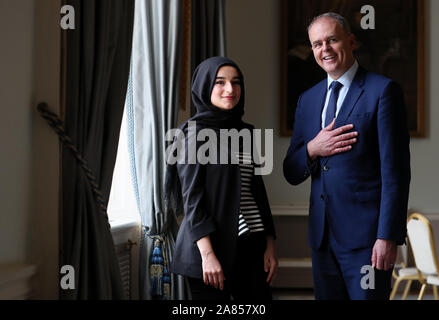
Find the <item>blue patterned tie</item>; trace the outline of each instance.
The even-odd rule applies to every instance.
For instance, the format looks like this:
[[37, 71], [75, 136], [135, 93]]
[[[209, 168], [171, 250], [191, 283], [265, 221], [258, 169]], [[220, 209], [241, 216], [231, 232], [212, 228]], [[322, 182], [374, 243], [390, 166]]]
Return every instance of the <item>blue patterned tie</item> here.
[[338, 98], [340, 89], [343, 85], [337, 81], [333, 81], [329, 87], [330, 91], [332, 88], [331, 94], [326, 113], [325, 123], [325, 127], [329, 125], [332, 122], [336, 115], [337, 103]]

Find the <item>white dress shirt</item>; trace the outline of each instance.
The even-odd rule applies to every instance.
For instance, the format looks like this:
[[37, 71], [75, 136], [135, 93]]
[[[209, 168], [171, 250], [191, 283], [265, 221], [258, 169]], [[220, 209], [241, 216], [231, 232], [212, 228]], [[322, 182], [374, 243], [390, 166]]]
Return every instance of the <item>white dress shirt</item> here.
[[[336, 113], [336, 117], [337, 117], [341, 107], [347, 94], [353, 80], [357, 72], [359, 66], [357, 61], [355, 60], [354, 64], [338, 79], [336, 80], [343, 85], [340, 89], [338, 98], [337, 102]], [[326, 117], [326, 113], [330, 97], [332, 90], [333, 89], [329, 90], [330, 84], [334, 81], [328, 73], [328, 82], [327, 80], [328, 89], [324, 106], [321, 117], [322, 122], [322, 128], [324, 128]]]

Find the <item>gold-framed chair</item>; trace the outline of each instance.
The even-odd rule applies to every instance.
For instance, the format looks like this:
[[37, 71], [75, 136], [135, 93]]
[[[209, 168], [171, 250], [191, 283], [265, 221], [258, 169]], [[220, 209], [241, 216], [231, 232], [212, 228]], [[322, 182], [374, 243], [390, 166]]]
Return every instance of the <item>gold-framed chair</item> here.
[[419, 275], [418, 271], [416, 267], [407, 267], [406, 265], [407, 261], [407, 257], [408, 245], [403, 245], [398, 247], [398, 251], [397, 260], [391, 276], [395, 279], [395, 282], [389, 298], [390, 300], [394, 300], [396, 294], [399, 286], [403, 281], [407, 281], [401, 300], [405, 300], [406, 299], [413, 281], [419, 281]]
[[439, 286], [439, 262], [435, 245], [433, 231], [430, 221], [423, 215], [419, 213], [412, 213], [408, 219], [407, 226], [407, 232], [415, 261], [416, 266], [418, 273], [418, 278], [422, 285], [418, 298], [418, 300], [422, 300], [426, 289], [427, 285], [433, 285], [434, 300], [438, 300], [438, 295], [437, 286]]

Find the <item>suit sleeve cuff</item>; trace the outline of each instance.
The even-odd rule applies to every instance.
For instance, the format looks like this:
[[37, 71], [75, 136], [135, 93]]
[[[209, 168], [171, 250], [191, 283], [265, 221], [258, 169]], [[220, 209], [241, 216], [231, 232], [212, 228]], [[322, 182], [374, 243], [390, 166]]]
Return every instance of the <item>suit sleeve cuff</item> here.
[[192, 230], [191, 235], [191, 239], [193, 243], [197, 242], [197, 241], [206, 236], [207, 236], [215, 231], [216, 229], [212, 221], [204, 221], [203, 223], [193, 227]]
[[314, 160], [311, 159], [306, 149], [306, 155], [307, 159], [306, 164], [307, 162], [307, 166], [310, 172], [313, 173], [316, 171], [318, 164], [318, 160], [317, 158]]
[[397, 237], [388, 233], [382, 231], [377, 234], [377, 239], [387, 240], [392, 241], [396, 243], [396, 245], [400, 245], [407, 244], [406, 242], [406, 238], [405, 236], [401, 236]]

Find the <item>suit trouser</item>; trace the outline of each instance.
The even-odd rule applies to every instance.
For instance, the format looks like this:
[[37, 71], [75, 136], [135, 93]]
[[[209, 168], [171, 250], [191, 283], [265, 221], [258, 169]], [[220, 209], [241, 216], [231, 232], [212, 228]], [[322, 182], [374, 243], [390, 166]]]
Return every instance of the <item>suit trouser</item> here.
[[264, 254], [266, 246], [266, 238], [264, 233], [256, 233], [248, 236], [242, 236], [238, 238], [236, 259], [230, 275], [226, 277], [224, 284], [224, 290], [220, 290], [210, 285], [205, 285], [202, 279], [188, 278], [191, 294], [193, 300], [231, 300], [232, 296], [234, 300], [272, 300], [271, 288], [266, 281], [268, 274], [264, 270]]
[[347, 249], [340, 246], [335, 239], [330, 227], [326, 221], [325, 226], [325, 232], [321, 247], [312, 251], [313, 278], [315, 293], [315, 299], [320, 300], [385, 300], [389, 299], [391, 288], [391, 279], [392, 269], [385, 271], [375, 269], [371, 267], [372, 247], [356, 249]]

